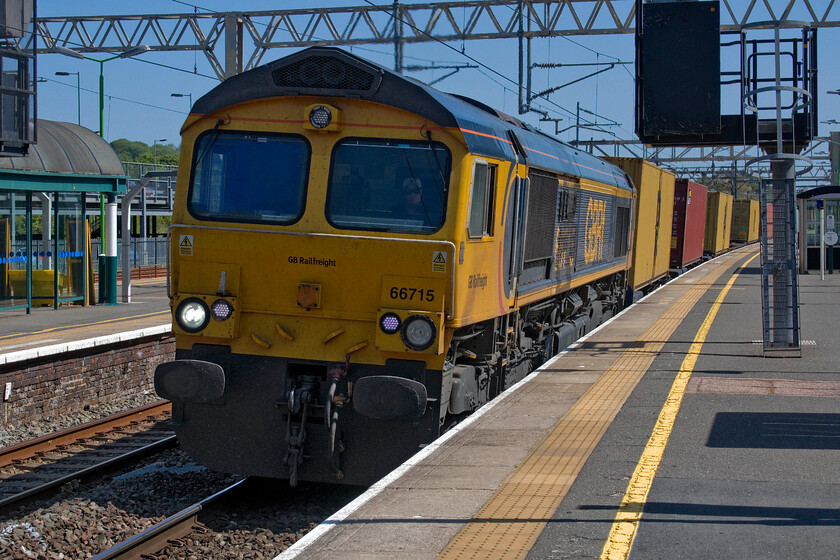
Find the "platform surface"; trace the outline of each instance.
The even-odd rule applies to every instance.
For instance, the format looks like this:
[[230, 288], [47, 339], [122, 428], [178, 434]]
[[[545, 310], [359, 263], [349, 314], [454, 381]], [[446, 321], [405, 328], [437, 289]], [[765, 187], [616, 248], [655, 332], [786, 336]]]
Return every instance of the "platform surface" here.
[[[33, 307], [28, 315], [24, 309], [0, 310], [0, 357], [11, 354], [25, 355], [24, 352], [47, 347], [72, 348], [74, 343], [157, 327], [164, 328], [171, 323], [171, 318], [165, 278], [133, 279], [131, 283], [131, 302], [108, 305], [99, 304], [90, 306], [70, 305], [61, 305], [58, 310], [53, 307]], [[1, 357], [0, 364], [4, 363]]]
[[840, 275], [800, 275], [801, 358], [763, 358], [761, 294], [757, 244], [721, 256], [670, 282], [598, 330], [416, 456], [281, 555], [277, 559], [429, 559], [440, 558], [533, 559], [635, 558], [640, 559], [840, 559], [840, 370], [836, 350], [840, 337], [833, 323], [840, 314]]

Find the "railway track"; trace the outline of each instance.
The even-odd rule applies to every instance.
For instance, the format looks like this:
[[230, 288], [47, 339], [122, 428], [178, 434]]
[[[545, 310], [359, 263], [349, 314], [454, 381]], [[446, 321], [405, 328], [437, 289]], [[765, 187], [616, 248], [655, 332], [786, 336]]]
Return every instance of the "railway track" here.
[[183, 539], [194, 532], [207, 533], [206, 529], [198, 522], [198, 515], [210, 505], [234, 494], [249, 479], [243, 479], [185, 509], [132, 537], [95, 556], [92, 560], [127, 560], [139, 558], [154, 558], [171, 542]]
[[169, 417], [171, 406], [168, 401], [159, 401], [136, 409], [84, 424], [0, 450], [0, 508], [4, 508], [39, 494], [52, 490], [72, 481], [88, 477], [125, 462], [132, 461], [178, 444], [172, 431], [158, 426]]

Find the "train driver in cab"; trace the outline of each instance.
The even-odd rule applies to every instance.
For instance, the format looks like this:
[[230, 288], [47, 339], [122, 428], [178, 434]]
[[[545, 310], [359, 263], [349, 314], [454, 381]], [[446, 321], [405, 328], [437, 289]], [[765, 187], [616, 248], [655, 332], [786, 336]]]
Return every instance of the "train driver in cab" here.
[[413, 221], [421, 221], [425, 225], [430, 225], [431, 221], [423, 199], [423, 191], [422, 182], [419, 178], [411, 177], [406, 177], [402, 183], [401, 190], [402, 200], [395, 205], [391, 210], [401, 218]]

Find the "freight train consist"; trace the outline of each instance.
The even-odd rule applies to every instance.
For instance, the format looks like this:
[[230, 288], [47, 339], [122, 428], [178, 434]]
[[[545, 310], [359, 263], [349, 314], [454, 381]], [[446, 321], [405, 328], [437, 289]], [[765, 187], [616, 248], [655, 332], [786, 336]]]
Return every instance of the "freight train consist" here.
[[445, 94], [337, 49], [315, 47], [231, 78], [198, 100], [182, 129], [181, 163], [171, 230], [170, 292], [177, 359], [157, 367], [156, 391], [173, 403], [173, 423], [182, 446], [194, 459], [218, 471], [300, 480], [371, 484], [437, 436], [451, 423], [477, 409], [623, 307], [627, 293], [650, 286], [668, 272], [674, 176], [640, 160], [609, 163], [572, 148], [474, 100]]

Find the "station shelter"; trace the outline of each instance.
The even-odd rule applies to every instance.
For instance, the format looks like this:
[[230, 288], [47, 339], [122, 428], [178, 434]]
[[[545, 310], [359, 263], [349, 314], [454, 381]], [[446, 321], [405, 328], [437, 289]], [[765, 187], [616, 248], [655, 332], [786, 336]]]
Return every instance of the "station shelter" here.
[[[806, 273], [810, 270], [820, 270], [820, 257], [821, 237], [826, 232], [833, 231], [840, 234], [840, 186], [824, 186], [810, 189], [802, 192], [797, 195], [799, 222], [798, 226], [799, 234], [799, 273]], [[831, 246], [825, 245], [825, 260], [826, 270], [832, 272], [836, 268], [840, 267], [840, 243]]]
[[26, 156], [0, 157], [0, 311], [25, 308], [29, 312], [33, 306], [52, 306], [57, 309], [62, 304], [72, 303], [85, 305], [93, 301], [92, 263], [90, 251], [90, 229], [86, 214], [86, 196], [101, 195], [112, 201], [117, 194], [125, 192], [128, 180], [121, 162], [109, 144], [92, 131], [75, 124], [38, 119], [38, 144], [30, 146]]

